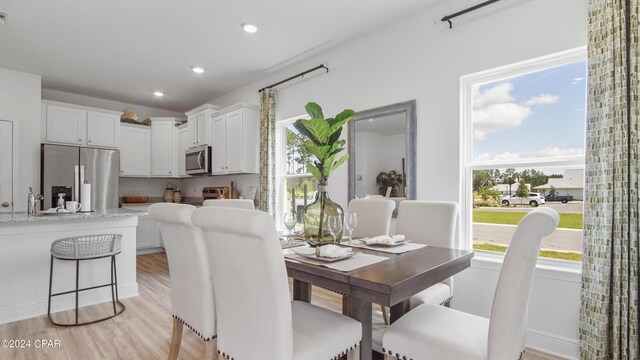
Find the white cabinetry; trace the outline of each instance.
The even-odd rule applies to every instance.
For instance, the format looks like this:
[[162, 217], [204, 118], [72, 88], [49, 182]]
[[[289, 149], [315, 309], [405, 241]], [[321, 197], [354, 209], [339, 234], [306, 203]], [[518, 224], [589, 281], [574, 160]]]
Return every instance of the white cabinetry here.
[[258, 110], [257, 106], [241, 103], [212, 114], [209, 127], [212, 150], [212, 174], [253, 173], [258, 173], [258, 149], [259, 140], [258, 135], [259, 131]]
[[186, 113], [188, 121], [189, 147], [193, 147], [212, 143], [211, 141], [207, 127], [208, 120], [211, 114], [220, 109], [218, 106], [210, 104], [205, 104], [187, 112]]
[[176, 131], [175, 122], [181, 119], [170, 117], [153, 117], [151, 120], [151, 175], [163, 177], [175, 177], [179, 176], [177, 169], [177, 150]]
[[43, 101], [44, 126], [43, 139], [45, 142], [98, 147], [117, 148], [119, 144], [119, 124], [120, 116], [118, 112], [89, 108], [76, 105], [62, 103], [50, 101]]
[[133, 176], [150, 177], [150, 159], [151, 137], [151, 128], [147, 126], [142, 126], [122, 123], [120, 127], [120, 176]]
[[187, 149], [191, 146], [189, 135], [190, 135], [188, 126], [182, 128], [178, 128], [177, 133], [177, 139], [178, 147], [177, 156], [178, 172], [179, 176], [187, 176], [186, 172], [185, 163], [185, 153]]
[[[138, 224], [136, 230], [136, 248], [139, 253], [143, 253], [158, 252], [164, 246], [158, 224], [148, 215], [138, 217]], [[150, 205], [148, 204], [136, 205], [130, 204], [126, 204], [122, 207], [129, 210], [142, 211], [147, 212]]]

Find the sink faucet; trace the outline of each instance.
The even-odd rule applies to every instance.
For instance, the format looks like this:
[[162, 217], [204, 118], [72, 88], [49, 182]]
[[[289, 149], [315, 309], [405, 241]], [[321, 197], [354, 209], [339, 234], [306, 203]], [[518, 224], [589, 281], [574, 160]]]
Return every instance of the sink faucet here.
[[29, 187], [28, 199], [27, 203], [28, 207], [27, 211], [28, 215], [35, 215], [36, 213], [36, 205], [38, 201], [43, 200], [43, 196], [39, 194], [35, 195], [32, 190], [32, 187]]

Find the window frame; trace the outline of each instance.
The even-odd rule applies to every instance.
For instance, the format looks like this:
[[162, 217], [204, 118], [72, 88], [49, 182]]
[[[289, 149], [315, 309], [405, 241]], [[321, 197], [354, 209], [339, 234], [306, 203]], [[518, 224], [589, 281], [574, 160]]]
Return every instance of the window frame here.
[[296, 120], [304, 118], [308, 119], [309, 115], [302, 115], [277, 121], [275, 125], [275, 152], [276, 190], [275, 213], [276, 229], [281, 232], [284, 228], [282, 221], [284, 213], [284, 209], [286, 193], [284, 188], [286, 180], [289, 179], [309, 176], [313, 177], [312, 173], [291, 174], [287, 174], [286, 143], [286, 137], [285, 132], [287, 127], [294, 123]]
[[[461, 184], [461, 209], [459, 230], [460, 236], [460, 247], [473, 250], [472, 227], [473, 201], [472, 178], [474, 170], [484, 170], [500, 168], [547, 167], [569, 166], [584, 169], [585, 159], [584, 155], [496, 161], [473, 161], [473, 126], [472, 122], [473, 100], [472, 88], [477, 85], [499, 81], [531, 73], [580, 61], [588, 61], [586, 45], [564, 51], [487, 70], [466, 75], [460, 77], [460, 159], [462, 179]], [[539, 258], [538, 267], [542, 266], [565, 269], [579, 272], [582, 262], [545, 258]], [[501, 262], [505, 254], [499, 254], [487, 251], [475, 250], [481, 257]]]

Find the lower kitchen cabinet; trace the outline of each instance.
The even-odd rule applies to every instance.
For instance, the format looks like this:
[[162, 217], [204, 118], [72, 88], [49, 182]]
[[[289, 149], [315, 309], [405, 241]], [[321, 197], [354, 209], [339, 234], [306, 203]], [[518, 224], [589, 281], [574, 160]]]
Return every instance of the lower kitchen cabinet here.
[[[138, 253], [148, 253], [161, 251], [164, 246], [158, 224], [148, 215], [138, 217], [138, 225], [136, 231], [136, 249]], [[142, 211], [147, 211], [150, 204], [145, 204], [143, 205], [123, 205], [123, 208], [131, 210]]]

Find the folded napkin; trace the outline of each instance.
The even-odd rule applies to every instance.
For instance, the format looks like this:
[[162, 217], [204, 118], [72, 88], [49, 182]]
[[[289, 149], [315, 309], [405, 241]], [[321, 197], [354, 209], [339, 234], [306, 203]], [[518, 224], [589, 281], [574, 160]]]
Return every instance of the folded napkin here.
[[45, 211], [44, 212], [49, 214], [54, 213], [70, 213], [72, 212], [65, 209], [55, 207], [57, 208], [52, 208], [48, 209]]
[[321, 246], [320, 249], [319, 256], [323, 257], [334, 258], [338, 258], [347, 256], [351, 254], [352, 250], [351, 248], [340, 247], [332, 244]]
[[387, 235], [380, 235], [382, 236], [377, 236], [369, 238], [362, 239], [367, 245], [382, 244], [389, 245], [393, 245], [404, 241], [405, 239], [404, 235], [395, 235], [391, 236]]

